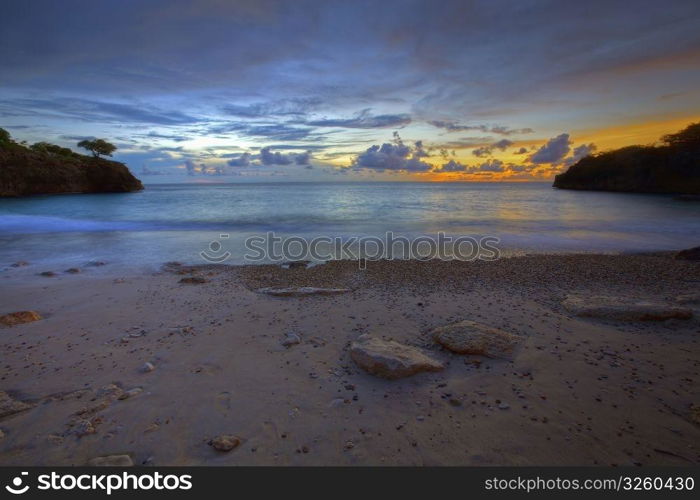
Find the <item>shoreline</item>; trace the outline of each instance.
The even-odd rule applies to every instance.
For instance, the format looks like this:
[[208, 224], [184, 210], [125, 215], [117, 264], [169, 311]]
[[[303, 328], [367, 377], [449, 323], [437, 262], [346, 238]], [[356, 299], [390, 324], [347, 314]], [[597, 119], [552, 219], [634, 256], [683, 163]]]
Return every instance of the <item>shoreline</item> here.
[[[521, 256], [491, 261], [369, 261], [364, 272], [352, 261], [333, 261], [314, 267], [285, 269], [277, 265], [167, 266], [155, 273], [82, 274], [3, 281], [1, 313], [35, 309], [44, 319], [1, 329], [4, 362], [0, 372], [0, 390], [29, 407], [0, 418], [0, 465], [81, 465], [98, 456], [128, 454], [136, 465], [683, 465], [700, 463], [700, 423], [693, 420], [694, 405], [700, 405], [697, 381], [700, 376], [700, 306], [691, 303], [693, 318], [651, 322], [578, 317], [561, 305], [568, 294], [606, 295], [674, 304], [678, 296], [697, 293], [700, 273], [698, 262], [673, 260], [669, 254], [558, 254]], [[366, 373], [349, 356], [350, 345], [363, 334], [419, 348], [445, 365], [445, 370], [389, 381]], [[466, 318], [521, 336], [524, 342], [512, 360], [455, 354], [435, 343], [430, 331]], [[346, 293], [325, 296], [277, 297], [258, 292], [261, 288], [305, 287], [348, 289]], [[223, 433], [239, 436], [242, 444], [228, 453], [215, 450], [208, 442]], [[299, 344], [282, 345], [290, 332], [298, 336]]]

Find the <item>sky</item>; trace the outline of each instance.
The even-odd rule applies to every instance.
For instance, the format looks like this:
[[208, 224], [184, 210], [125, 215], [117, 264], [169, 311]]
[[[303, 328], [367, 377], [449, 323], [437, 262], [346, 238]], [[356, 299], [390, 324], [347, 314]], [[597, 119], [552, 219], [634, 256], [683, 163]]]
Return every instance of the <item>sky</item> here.
[[73, 1], [3, 0], [0, 32], [0, 123], [16, 140], [47, 141], [76, 149], [76, 143], [84, 138], [103, 137], [119, 147], [114, 156], [146, 182], [345, 181], [376, 180], [441, 181], [548, 180], [586, 155], [632, 144], [649, 144], [700, 119], [700, 4], [697, 0], [575, 1], [514, 0], [462, 1], [166, 0]]

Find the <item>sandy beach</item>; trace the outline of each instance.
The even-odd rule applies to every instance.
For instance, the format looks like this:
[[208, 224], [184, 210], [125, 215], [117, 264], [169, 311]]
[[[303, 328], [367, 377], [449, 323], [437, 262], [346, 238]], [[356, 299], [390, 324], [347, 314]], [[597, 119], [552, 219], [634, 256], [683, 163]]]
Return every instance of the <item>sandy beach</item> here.
[[[0, 465], [83, 465], [95, 457], [128, 454], [136, 465], [681, 465], [700, 464], [700, 345], [699, 264], [663, 254], [641, 255], [545, 255], [517, 257], [490, 262], [393, 261], [369, 262], [364, 272], [355, 262], [337, 261], [314, 267], [246, 266], [187, 267], [170, 264], [157, 273], [128, 273], [84, 267], [77, 274], [56, 271], [57, 276], [26, 275], [31, 266], [4, 269], [0, 277], [0, 314], [29, 310], [40, 313], [42, 320], [1, 328], [0, 390], [5, 392], [0, 420]], [[350, 358], [350, 347], [362, 335], [416, 347], [445, 365], [445, 369], [391, 381], [365, 372]], [[431, 330], [467, 319], [516, 335], [522, 339], [510, 360], [454, 353], [435, 342]], [[602, 295], [685, 307], [693, 311], [693, 318], [646, 321], [577, 316], [561, 304], [571, 293], [583, 297]], [[297, 286], [350, 289], [342, 294], [279, 297], [258, 292], [260, 288]], [[228, 452], [217, 451], [210, 441], [220, 435], [238, 436], [241, 444]]]

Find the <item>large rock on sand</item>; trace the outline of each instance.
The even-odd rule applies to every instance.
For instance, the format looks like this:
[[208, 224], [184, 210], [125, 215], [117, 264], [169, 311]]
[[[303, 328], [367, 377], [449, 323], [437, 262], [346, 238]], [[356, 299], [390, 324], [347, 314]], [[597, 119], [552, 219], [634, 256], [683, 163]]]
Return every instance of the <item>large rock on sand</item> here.
[[370, 374], [389, 379], [396, 379], [410, 376], [422, 372], [434, 372], [443, 370], [444, 366], [441, 362], [426, 354], [420, 349], [395, 342], [382, 340], [365, 335], [361, 335], [351, 346], [350, 355], [355, 363]]
[[42, 318], [40, 314], [34, 311], [21, 311], [2, 315], [0, 317], [0, 325], [8, 326], [12, 326], [25, 323], [41, 320]]
[[285, 287], [281, 288], [271, 287], [259, 288], [256, 292], [272, 296], [287, 297], [299, 297], [319, 295], [332, 295], [346, 293], [350, 291], [348, 288], [331, 288], [309, 287]]
[[514, 351], [522, 339], [521, 337], [493, 327], [469, 320], [465, 320], [435, 329], [431, 333], [435, 341], [452, 351], [461, 354], [479, 355], [494, 358], [512, 359]]
[[570, 312], [578, 316], [611, 319], [625, 321], [661, 321], [671, 319], [690, 319], [693, 314], [691, 309], [683, 307], [661, 303], [642, 301], [638, 301], [612, 296], [582, 296], [570, 295], [561, 304]]

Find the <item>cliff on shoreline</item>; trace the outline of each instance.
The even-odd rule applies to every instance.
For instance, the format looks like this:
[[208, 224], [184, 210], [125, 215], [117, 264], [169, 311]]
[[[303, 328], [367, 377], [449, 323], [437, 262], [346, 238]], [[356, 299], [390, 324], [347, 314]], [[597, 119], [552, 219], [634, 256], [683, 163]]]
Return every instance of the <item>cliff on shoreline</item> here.
[[138, 191], [144, 189], [141, 181], [134, 177], [125, 164], [100, 158], [78, 154], [66, 148], [43, 143], [29, 147], [6, 140], [0, 146], [0, 197], [12, 197], [39, 194], [84, 193], [106, 193]]
[[700, 194], [700, 124], [692, 124], [682, 131], [663, 137], [661, 146], [631, 146], [586, 157], [570, 167], [567, 172], [555, 176], [553, 187], [564, 189], [649, 193]]

